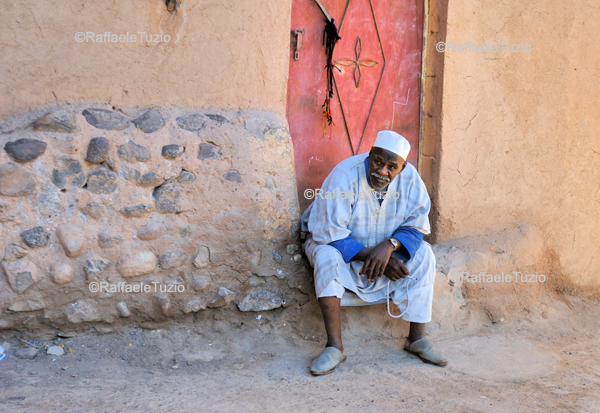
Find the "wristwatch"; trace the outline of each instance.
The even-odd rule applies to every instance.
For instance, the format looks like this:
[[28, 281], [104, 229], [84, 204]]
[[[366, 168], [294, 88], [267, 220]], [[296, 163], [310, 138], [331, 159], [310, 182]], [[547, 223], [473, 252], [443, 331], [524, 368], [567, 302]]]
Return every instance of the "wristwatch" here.
[[394, 251], [396, 251], [401, 247], [401, 243], [396, 239], [394, 238], [390, 238], [389, 240], [394, 247]]

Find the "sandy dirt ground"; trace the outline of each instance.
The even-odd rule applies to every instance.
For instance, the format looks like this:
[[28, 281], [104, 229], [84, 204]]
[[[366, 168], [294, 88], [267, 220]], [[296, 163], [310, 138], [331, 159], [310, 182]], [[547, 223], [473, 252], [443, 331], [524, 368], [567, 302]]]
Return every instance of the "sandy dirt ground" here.
[[[427, 365], [401, 349], [402, 340], [366, 337], [353, 333], [345, 342], [348, 359], [333, 374], [312, 378], [308, 369], [310, 362], [322, 349], [324, 336], [303, 338], [294, 330], [279, 334], [275, 327], [260, 324], [221, 334], [204, 332], [197, 326], [172, 326], [163, 330], [151, 330], [132, 327], [115, 334], [87, 334], [47, 341], [33, 341], [41, 350], [34, 360], [16, 359], [14, 349], [27, 346], [16, 337], [9, 340], [8, 356], [0, 362], [0, 410], [7, 412], [224, 412], [308, 412], [409, 411], [432, 412], [600, 412], [600, 303], [571, 297], [556, 301], [554, 317], [534, 318], [524, 313], [505, 323], [484, 325], [476, 331], [455, 333], [437, 337], [434, 341], [450, 361], [446, 368]], [[49, 356], [43, 348], [49, 345], [65, 346], [65, 356]]]

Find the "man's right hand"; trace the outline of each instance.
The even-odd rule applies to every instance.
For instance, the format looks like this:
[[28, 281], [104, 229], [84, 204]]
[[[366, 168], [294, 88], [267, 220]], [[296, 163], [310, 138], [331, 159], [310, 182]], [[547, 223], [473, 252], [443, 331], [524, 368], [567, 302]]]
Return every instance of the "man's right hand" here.
[[400, 279], [404, 279], [405, 277], [409, 275], [409, 270], [400, 259], [393, 255], [392, 255], [384, 271], [385, 276], [392, 281], [396, 281]]

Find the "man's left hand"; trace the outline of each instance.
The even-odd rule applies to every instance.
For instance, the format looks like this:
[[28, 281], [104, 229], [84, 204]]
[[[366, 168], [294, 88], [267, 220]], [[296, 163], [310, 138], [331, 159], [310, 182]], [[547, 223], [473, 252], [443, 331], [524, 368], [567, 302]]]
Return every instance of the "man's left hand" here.
[[397, 258], [396, 256], [392, 256], [389, 261], [387, 266], [384, 271], [384, 275], [392, 281], [396, 281], [400, 279], [403, 279], [411, 273], [401, 259]]
[[385, 269], [390, 259], [391, 255], [394, 250], [394, 246], [387, 240], [382, 242], [373, 248], [366, 259], [360, 272], [361, 275], [366, 275], [368, 281], [375, 281], [382, 276]]

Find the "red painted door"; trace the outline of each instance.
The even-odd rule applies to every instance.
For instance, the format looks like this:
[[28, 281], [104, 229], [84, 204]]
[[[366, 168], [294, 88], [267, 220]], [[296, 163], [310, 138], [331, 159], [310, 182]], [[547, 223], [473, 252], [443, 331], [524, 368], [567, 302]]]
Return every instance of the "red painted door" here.
[[304, 197], [304, 190], [318, 188], [335, 165], [347, 157], [369, 151], [379, 130], [386, 129], [394, 130], [406, 137], [413, 146], [408, 161], [417, 166], [420, 117], [420, 92], [423, 21], [423, 0], [322, 0], [323, 5], [335, 20], [341, 38], [336, 45], [332, 59], [339, 71], [334, 69], [334, 96], [331, 100], [331, 108], [334, 124], [324, 137], [322, 107], [326, 94], [326, 57], [323, 42], [324, 16], [314, 0], [293, 0], [291, 30], [304, 30], [302, 46], [295, 61], [293, 47], [291, 51], [287, 101], [287, 115], [295, 153], [295, 162], [301, 210], [307, 208], [311, 201]]

